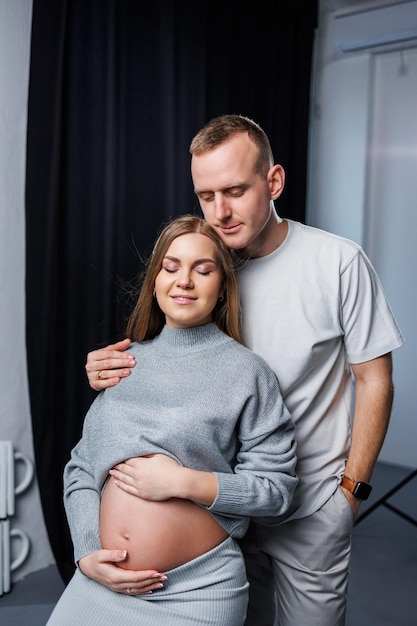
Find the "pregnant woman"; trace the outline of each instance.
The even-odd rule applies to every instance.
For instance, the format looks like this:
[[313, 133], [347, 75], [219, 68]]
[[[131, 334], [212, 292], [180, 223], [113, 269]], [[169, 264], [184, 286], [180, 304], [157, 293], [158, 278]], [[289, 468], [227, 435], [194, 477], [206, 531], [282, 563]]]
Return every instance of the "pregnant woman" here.
[[243, 626], [246, 613], [248, 590], [244, 561], [236, 539], [245, 535], [250, 517], [279, 516], [289, 508], [297, 481], [293, 422], [282, 401], [278, 381], [264, 361], [241, 344], [239, 296], [231, 255], [215, 231], [199, 217], [183, 216], [167, 225], [156, 242], [127, 331], [138, 366], [118, 385], [99, 393], [85, 419], [82, 436], [64, 470], [64, 500], [74, 548], [76, 571], [49, 619], [48, 626], [185, 625]]

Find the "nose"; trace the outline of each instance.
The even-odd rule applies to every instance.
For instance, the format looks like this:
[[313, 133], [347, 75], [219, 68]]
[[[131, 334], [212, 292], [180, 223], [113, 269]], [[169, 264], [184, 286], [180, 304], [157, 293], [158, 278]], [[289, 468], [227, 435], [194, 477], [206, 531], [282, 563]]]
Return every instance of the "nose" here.
[[177, 286], [183, 289], [189, 289], [194, 287], [193, 282], [192, 280], [190, 271], [186, 269], [183, 269], [178, 273], [177, 278]]
[[227, 200], [223, 194], [216, 194], [214, 200], [215, 216], [217, 220], [222, 221], [230, 217], [232, 213], [231, 209]]

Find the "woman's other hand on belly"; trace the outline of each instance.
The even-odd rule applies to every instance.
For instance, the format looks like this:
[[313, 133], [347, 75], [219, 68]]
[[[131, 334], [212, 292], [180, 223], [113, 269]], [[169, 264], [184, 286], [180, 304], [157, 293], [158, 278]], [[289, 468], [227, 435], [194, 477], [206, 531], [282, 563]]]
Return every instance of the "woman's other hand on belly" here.
[[138, 595], [149, 594], [153, 590], [163, 588], [163, 582], [167, 579], [166, 575], [155, 570], [134, 570], [124, 569], [117, 565], [123, 563], [127, 557], [126, 551], [122, 550], [103, 550], [94, 551], [79, 560], [79, 569], [87, 576], [95, 580], [106, 587], [116, 592], [131, 595]]

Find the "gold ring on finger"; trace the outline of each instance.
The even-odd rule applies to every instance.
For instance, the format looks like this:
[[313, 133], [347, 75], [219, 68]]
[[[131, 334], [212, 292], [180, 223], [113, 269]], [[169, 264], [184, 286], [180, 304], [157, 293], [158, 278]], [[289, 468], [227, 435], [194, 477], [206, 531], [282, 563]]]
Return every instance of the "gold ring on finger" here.
[[100, 369], [97, 373], [97, 379], [101, 379], [101, 376], [102, 372]]

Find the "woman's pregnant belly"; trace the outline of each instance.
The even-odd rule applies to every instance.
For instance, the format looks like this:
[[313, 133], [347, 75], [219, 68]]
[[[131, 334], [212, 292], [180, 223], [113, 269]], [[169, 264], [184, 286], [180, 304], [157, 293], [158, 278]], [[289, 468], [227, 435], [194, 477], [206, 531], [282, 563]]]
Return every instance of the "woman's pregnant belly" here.
[[102, 496], [100, 511], [100, 533], [102, 548], [107, 549], [123, 549], [127, 551], [127, 559], [118, 565], [126, 569], [154, 569], [163, 572], [185, 563], [207, 552], [219, 544], [227, 537], [227, 533], [208, 511], [188, 500], [172, 499], [160, 502], [147, 501], [123, 491], [115, 485], [113, 477], [109, 477]]

